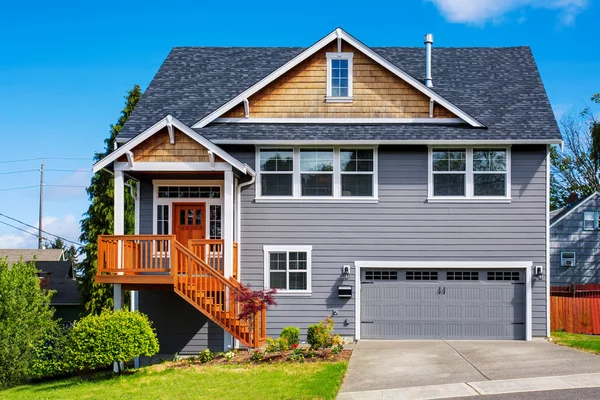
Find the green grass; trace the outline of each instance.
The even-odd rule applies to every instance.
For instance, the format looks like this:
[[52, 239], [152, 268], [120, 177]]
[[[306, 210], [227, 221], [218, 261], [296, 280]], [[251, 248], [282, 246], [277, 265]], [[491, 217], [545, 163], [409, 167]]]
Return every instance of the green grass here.
[[600, 354], [600, 336], [577, 334], [562, 332], [554, 331], [551, 335], [554, 341], [559, 344], [584, 350], [595, 353]]
[[347, 362], [328, 363], [324, 362], [309, 363], [248, 365], [211, 365], [182, 368], [172, 368], [169, 364], [145, 368], [126, 375], [115, 377], [107, 375], [84, 379], [77, 377], [15, 387], [0, 392], [0, 399], [145, 399], [229, 399], [333, 399], [337, 394], [347, 367]]

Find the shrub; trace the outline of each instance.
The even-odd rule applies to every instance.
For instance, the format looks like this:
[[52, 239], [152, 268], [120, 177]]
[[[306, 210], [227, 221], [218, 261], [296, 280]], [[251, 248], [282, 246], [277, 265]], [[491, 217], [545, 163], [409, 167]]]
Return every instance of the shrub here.
[[57, 322], [52, 320], [53, 312], [50, 306], [51, 292], [41, 289], [36, 268], [33, 262], [28, 263], [18, 262], [9, 266], [7, 259], [0, 259], [0, 387], [6, 387], [20, 382], [26, 375], [31, 364], [34, 354], [32, 345], [41, 341], [46, 331], [53, 329]]
[[305, 357], [305, 353], [304, 349], [296, 349], [288, 356], [288, 360], [293, 361], [303, 361]]
[[204, 349], [206, 350], [201, 351], [198, 356], [198, 361], [201, 363], [210, 363], [208, 362], [214, 361], [213, 360], [215, 356], [209, 349]]
[[71, 364], [67, 356], [67, 348], [69, 344], [70, 329], [56, 325], [45, 331], [43, 336], [32, 348], [33, 356], [26, 375], [31, 379], [37, 379], [64, 375], [72, 371]]
[[308, 327], [307, 334], [307, 341], [313, 349], [319, 349], [330, 348], [333, 344], [333, 336], [334, 322], [331, 317], [327, 317], [325, 320], [321, 321], [317, 324], [311, 325]]
[[276, 339], [275, 340], [269, 337], [268, 339], [267, 337], [267, 344], [265, 352], [268, 353], [281, 352], [289, 350], [289, 345], [287, 341], [287, 339], [281, 337]]
[[254, 351], [254, 352], [251, 357], [251, 361], [255, 362], [259, 362], [263, 360], [264, 359], [264, 355], [262, 352], [258, 351]]
[[76, 370], [93, 369], [109, 365], [115, 361], [119, 363], [129, 361], [136, 357], [143, 356], [151, 356], [158, 353], [159, 347], [158, 340], [149, 320], [145, 315], [139, 312], [132, 312], [124, 310], [106, 311], [99, 315], [89, 315], [78, 321], [73, 326], [67, 354]]
[[240, 311], [238, 315], [238, 319], [247, 322], [250, 330], [250, 337], [253, 336], [255, 314], [261, 311], [265, 311], [272, 305], [277, 305], [274, 296], [276, 293], [276, 289], [270, 289], [253, 291], [248, 287], [240, 283], [240, 292], [236, 297], [236, 301], [240, 303]]
[[280, 334], [280, 338], [285, 338], [287, 341], [289, 346], [293, 346], [299, 344], [300, 329], [299, 327], [289, 326], [283, 329]]

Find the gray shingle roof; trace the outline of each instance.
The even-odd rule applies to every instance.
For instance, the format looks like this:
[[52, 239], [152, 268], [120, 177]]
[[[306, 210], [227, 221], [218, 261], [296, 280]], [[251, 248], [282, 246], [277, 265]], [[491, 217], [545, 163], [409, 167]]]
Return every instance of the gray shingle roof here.
[[[393, 125], [314, 125], [273, 125], [236, 125], [214, 124], [196, 131], [211, 140], [302, 139], [385, 139], [496, 140], [519, 139], [560, 140], [560, 134], [534, 59], [529, 47], [489, 48], [433, 48], [432, 57], [433, 90], [485, 125], [488, 129], [477, 129], [466, 126], [440, 126], [403, 124]], [[258, 81], [301, 52], [303, 48], [239, 48], [179, 47], [172, 50], [147, 89], [119, 136], [119, 141], [126, 141], [169, 114], [190, 126]], [[388, 47], [390, 48], [371, 48], [392, 63], [420, 81], [424, 79], [424, 48]]]
[[50, 273], [50, 289], [57, 291], [51, 299], [51, 304], [67, 304], [80, 305], [80, 293], [76, 282], [74, 278], [73, 268], [70, 262], [66, 261], [45, 261], [47, 262], [37, 261], [36, 266], [42, 273], [44, 277], [46, 273]]
[[62, 258], [63, 254], [63, 249], [0, 249], [0, 259], [7, 258], [9, 264], [17, 262], [22, 258], [24, 262], [29, 262], [34, 260], [41, 261], [58, 261]]

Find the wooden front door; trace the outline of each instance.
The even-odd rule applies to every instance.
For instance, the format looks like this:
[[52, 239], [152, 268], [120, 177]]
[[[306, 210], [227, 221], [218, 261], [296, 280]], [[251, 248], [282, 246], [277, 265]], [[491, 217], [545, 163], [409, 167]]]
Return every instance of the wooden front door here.
[[173, 203], [173, 233], [176, 237], [177, 241], [189, 248], [188, 241], [192, 239], [205, 239], [206, 229], [205, 230], [206, 210], [206, 203]]

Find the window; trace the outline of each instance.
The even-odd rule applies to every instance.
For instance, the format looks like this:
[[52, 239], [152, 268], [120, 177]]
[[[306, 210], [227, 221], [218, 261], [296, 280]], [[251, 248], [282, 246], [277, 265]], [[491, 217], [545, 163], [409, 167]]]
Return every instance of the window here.
[[383, 270], [368, 270], [366, 271], [365, 272], [365, 279], [368, 280], [397, 280], [397, 271]]
[[293, 190], [293, 149], [261, 149], [260, 154], [261, 194], [264, 196], [292, 196]]
[[438, 272], [436, 271], [407, 271], [406, 274], [406, 280], [438, 280]]
[[216, 187], [204, 186], [159, 186], [158, 191], [158, 197], [161, 198], [221, 198], [221, 188], [217, 186]]
[[599, 219], [600, 215], [597, 211], [584, 211], [583, 228], [583, 230], [595, 230], [600, 229]]
[[210, 205], [209, 218], [210, 218], [209, 222], [210, 236], [211, 239], [222, 239], [222, 233], [221, 229], [222, 225], [221, 215], [222, 211], [222, 205]]
[[518, 271], [491, 271], [487, 272], [487, 280], [492, 281], [516, 281], [520, 280], [520, 272]]
[[352, 101], [352, 87], [353, 65], [353, 53], [327, 53], [327, 94], [326, 101]]
[[474, 280], [478, 280], [479, 278], [479, 273], [476, 271], [448, 271], [447, 274], [447, 280], [450, 281], [455, 281]]
[[310, 294], [311, 286], [311, 258], [312, 246], [264, 246], [265, 280], [265, 287], [275, 289], [280, 293], [301, 293]]
[[156, 224], [156, 234], [161, 235], [169, 235], [169, 205], [157, 205]]
[[506, 148], [433, 148], [430, 152], [430, 182], [429, 196], [430, 200], [443, 199], [509, 199], [510, 177], [509, 171], [510, 161], [510, 150]]
[[336, 148], [310, 148], [276, 149], [262, 148], [258, 150], [257, 161], [260, 165], [257, 192], [257, 198], [272, 198], [283, 199], [287, 197], [311, 199], [375, 199], [377, 194], [377, 155], [374, 148]]

